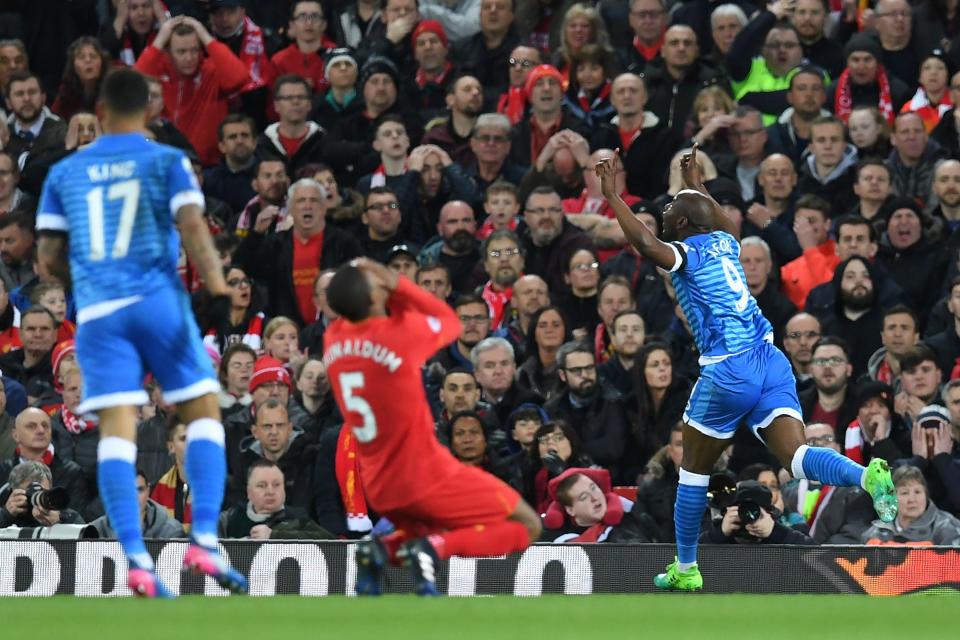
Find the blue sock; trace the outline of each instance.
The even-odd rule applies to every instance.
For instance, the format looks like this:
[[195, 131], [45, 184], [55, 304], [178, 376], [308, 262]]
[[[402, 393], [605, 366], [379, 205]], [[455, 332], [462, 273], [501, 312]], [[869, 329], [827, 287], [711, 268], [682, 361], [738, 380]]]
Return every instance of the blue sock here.
[[831, 449], [823, 447], [810, 447], [802, 444], [796, 451], [791, 465], [793, 475], [798, 478], [806, 478], [819, 481], [827, 485], [840, 486], [861, 486], [865, 468], [861, 465]]
[[217, 525], [224, 494], [224, 485], [226, 477], [226, 464], [223, 425], [213, 418], [204, 418], [193, 421], [187, 428], [185, 459], [185, 469], [192, 496], [192, 513], [191, 536], [194, 542], [208, 549], [215, 550], [217, 546]]
[[678, 560], [681, 565], [681, 570], [685, 569], [685, 565], [696, 563], [697, 553], [697, 543], [701, 524], [707, 503], [707, 493], [709, 482], [709, 476], [689, 472], [681, 468], [674, 515]]
[[143, 540], [136, 483], [136, 468], [137, 447], [135, 443], [120, 437], [105, 437], [99, 443], [97, 452], [98, 460], [97, 476], [100, 495], [110, 522], [131, 565], [139, 568], [152, 570], [155, 566]]

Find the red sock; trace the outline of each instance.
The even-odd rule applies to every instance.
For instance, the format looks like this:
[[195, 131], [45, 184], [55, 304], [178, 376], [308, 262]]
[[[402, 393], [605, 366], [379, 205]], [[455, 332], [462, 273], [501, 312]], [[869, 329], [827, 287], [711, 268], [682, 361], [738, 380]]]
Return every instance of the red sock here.
[[434, 547], [440, 559], [447, 559], [453, 555], [475, 557], [496, 556], [524, 550], [529, 546], [529, 533], [524, 525], [516, 521], [509, 520], [489, 525], [478, 525], [429, 536], [428, 539]]

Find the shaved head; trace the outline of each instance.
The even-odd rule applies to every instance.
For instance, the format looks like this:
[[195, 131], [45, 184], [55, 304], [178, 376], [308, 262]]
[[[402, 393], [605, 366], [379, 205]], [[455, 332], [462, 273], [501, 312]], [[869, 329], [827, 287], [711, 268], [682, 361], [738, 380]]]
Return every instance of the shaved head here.
[[679, 239], [679, 231], [685, 228], [689, 228], [701, 233], [713, 231], [713, 222], [714, 204], [710, 197], [691, 189], [683, 189], [677, 193], [673, 201], [668, 204], [664, 212], [664, 239], [668, 241]]

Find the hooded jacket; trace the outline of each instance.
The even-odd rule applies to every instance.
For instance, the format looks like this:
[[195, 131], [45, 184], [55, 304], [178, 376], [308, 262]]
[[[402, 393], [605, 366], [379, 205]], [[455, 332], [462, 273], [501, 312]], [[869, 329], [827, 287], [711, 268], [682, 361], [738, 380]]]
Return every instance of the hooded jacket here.
[[840, 162], [824, 179], [816, 173], [815, 158], [808, 148], [801, 158], [801, 166], [796, 191], [797, 195], [812, 194], [819, 196], [831, 204], [831, 218], [842, 214], [858, 203], [852, 188], [856, 178], [856, 165], [858, 161], [858, 152], [855, 146], [851, 144], [847, 144]]
[[257, 141], [257, 153], [261, 158], [278, 157], [286, 163], [287, 172], [288, 176], [294, 176], [298, 170], [306, 164], [318, 162], [323, 160], [323, 153], [327, 135], [325, 130], [318, 123], [311, 121], [306, 121], [307, 132], [294, 156], [288, 156], [286, 151], [280, 139], [279, 128], [281, 123], [277, 122], [269, 125], [259, 137]]
[[948, 513], [937, 508], [933, 502], [928, 501], [927, 508], [921, 516], [906, 527], [901, 527], [898, 520], [888, 523], [876, 519], [869, 528], [862, 534], [862, 541], [867, 544], [903, 544], [907, 545], [914, 543], [950, 546], [960, 546], [960, 520]]
[[[798, 144], [798, 140], [792, 118], [795, 112], [794, 107], [788, 107], [777, 119], [775, 123], [767, 127], [768, 139], [766, 147], [768, 154], [779, 153], [786, 155], [793, 161], [794, 166], [800, 166], [802, 154], [806, 150], [808, 141], [804, 139], [802, 149]], [[820, 109], [820, 116], [827, 116], [832, 115], [828, 110]]]
[[[165, 508], [152, 500], [147, 500], [143, 523], [143, 538], [148, 539], [159, 539], [182, 538], [186, 537], [183, 525], [169, 514]], [[100, 537], [106, 539], [117, 539], [116, 533], [107, 516], [105, 515], [92, 521], [90, 525], [96, 528]]]

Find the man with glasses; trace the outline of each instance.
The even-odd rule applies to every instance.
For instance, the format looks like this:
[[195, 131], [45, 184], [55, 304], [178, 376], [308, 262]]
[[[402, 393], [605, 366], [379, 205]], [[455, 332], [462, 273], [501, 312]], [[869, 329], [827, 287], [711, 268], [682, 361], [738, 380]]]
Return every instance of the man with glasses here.
[[[454, 45], [452, 58], [460, 71], [475, 76], [484, 88], [484, 105], [489, 108], [493, 106], [502, 93], [513, 85], [513, 61], [518, 49], [525, 50], [515, 57], [526, 59], [530, 51], [535, 52], [536, 64], [540, 62], [539, 52], [529, 47], [518, 47], [520, 38], [514, 26], [513, 0], [479, 0], [479, 16], [480, 32], [460, 40]], [[517, 83], [522, 88], [524, 82]]]
[[367, 196], [364, 211], [361, 215], [361, 222], [365, 225], [366, 233], [361, 239], [362, 254], [385, 265], [392, 247], [406, 242], [399, 231], [402, 219], [402, 212], [396, 196], [388, 187], [373, 187]]
[[257, 149], [262, 157], [279, 157], [285, 161], [288, 175], [295, 175], [300, 168], [307, 164], [319, 161], [322, 157], [327, 135], [321, 126], [307, 119], [311, 109], [312, 90], [309, 83], [303, 76], [288, 74], [277, 79], [273, 87], [274, 106], [279, 116], [279, 121], [267, 127], [258, 140]]
[[318, 0], [299, 0], [292, 3], [290, 18], [290, 28], [286, 35], [293, 41], [289, 46], [273, 55], [270, 61], [273, 68], [273, 75], [278, 76], [293, 74], [303, 77], [310, 86], [312, 94], [321, 94], [326, 91], [328, 84], [325, 72], [324, 56], [327, 51], [336, 48], [337, 44], [326, 35], [327, 22], [323, 7]]
[[469, 143], [474, 160], [465, 169], [466, 176], [472, 179], [479, 191], [486, 193], [488, 187], [500, 179], [518, 187], [527, 171], [509, 158], [511, 146], [511, 125], [508, 117], [499, 113], [484, 113], [475, 120]]
[[516, 125], [526, 116], [528, 104], [525, 88], [526, 80], [533, 68], [542, 64], [542, 60], [539, 50], [531, 46], [521, 45], [516, 47], [511, 51], [507, 60], [509, 67], [509, 83], [504, 92], [500, 94], [497, 103], [496, 111], [506, 116], [512, 125]]
[[777, 0], [766, 10], [761, 11], [743, 28], [734, 41], [726, 57], [727, 68], [733, 85], [735, 99], [742, 104], [752, 104], [764, 113], [764, 125], [772, 124], [780, 113], [788, 106], [783, 95], [784, 90], [788, 89], [792, 70], [801, 62], [803, 54], [798, 33], [786, 19], [793, 14], [796, 0]]
[[519, 234], [526, 258], [526, 273], [540, 275], [548, 284], [551, 291], [560, 291], [564, 289], [566, 272], [571, 257], [578, 249], [586, 249], [595, 252], [594, 244], [584, 232], [566, 220], [560, 197], [552, 187], [537, 187], [531, 192], [526, 201], [524, 209], [524, 230]]
[[580, 437], [585, 451], [596, 463], [611, 471], [611, 476], [616, 484], [635, 482], [637, 478], [625, 478], [620, 475], [621, 467], [638, 467], [642, 461], [623, 459], [629, 433], [631, 429], [623, 397], [612, 387], [598, 385], [598, 375], [596, 361], [592, 350], [588, 345], [578, 342], [567, 342], [557, 351], [556, 359], [560, 380], [566, 384], [566, 392], [556, 396], [545, 405], [545, 409], [552, 420], [563, 420], [575, 430]]
[[874, 27], [878, 35], [882, 52], [882, 63], [887, 70], [912, 88], [916, 87], [918, 78], [917, 72], [921, 61], [912, 43], [912, 6], [905, 0], [879, 0], [876, 5]]
[[799, 312], [792, 317], [786, 322], [783, 339], [784, 351], [791, 362], [793, 372], [797, 382], [797, 389], [798, 393], [814, 386], [810, 368], [813, 346], [821, 336], [821, 326], [819, 320], [811, 314], [804, 312]]
[[856, 417], [857, 408], [853, 392], [849, 388], [853, 369], [851, 363], [849, 350], [844, 340], [831, 336], [826, 336], [819, 339], [812, 349], [810, 368], [815, 387], [799, 392], [799, 399], [805, 422], [816, 422], [831, 425], [836, 436]]
[[453, 304], [454, 313], [458, 316], [461, 324], [461, 332], [456, 341], [436, 353], [430, 360], [428, 364], [439, 364], [445, 373], [459, 366], [470, 372], [474, 372], [474, 365], [471, 359], [471, 349], [487, 337], [490, 331], [491, 320], [489, 307], [482, 297], [472, 294], [459, 296]]
[[647, 64], [659, 59], [667, 24], [667, 13], [665, 3], [661, 0], [633, 0], [630, 5], [629, 24], [634, 36], [631, 45], [622, 55], [625, 69], [632, 73], [640, 73], [644, 71]]
[[507, 229], [501, 229], [495, 231], [482, 242], [480, 251], [483, 262], [483, 267], [490, 279], [482, 288], [480, 293], [493, 312], [492, 329], [498, 330], [507, 317], [512, 297], [513, 287], [522, 274], [524, 267], [524, 259], [519, 240], [515, 233]]

